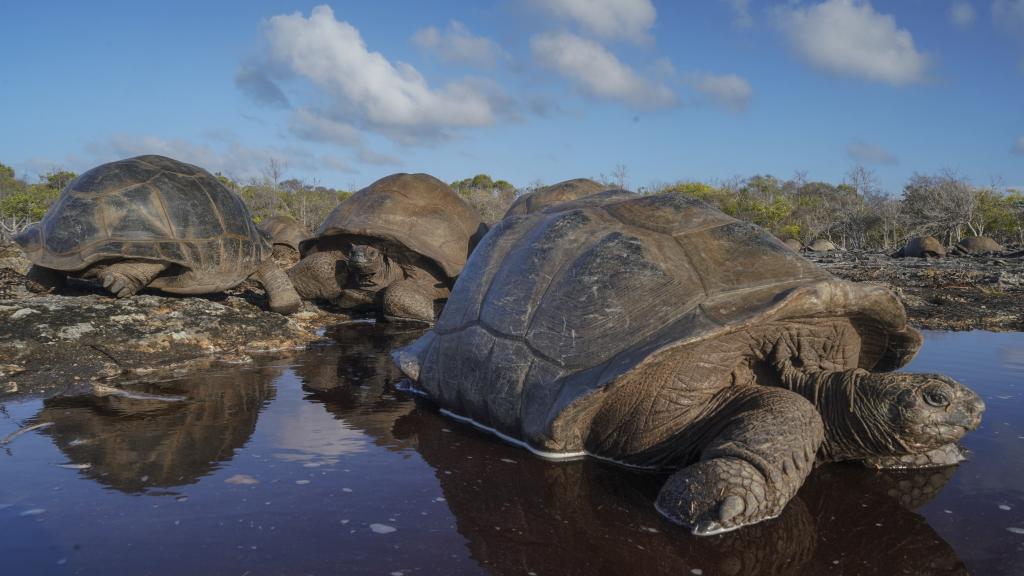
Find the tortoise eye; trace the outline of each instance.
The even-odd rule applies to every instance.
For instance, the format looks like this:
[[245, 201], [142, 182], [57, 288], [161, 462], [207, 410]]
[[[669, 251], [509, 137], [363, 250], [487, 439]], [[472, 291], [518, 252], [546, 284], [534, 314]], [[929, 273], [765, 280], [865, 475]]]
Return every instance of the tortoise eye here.
[[940, 391], [934, 390], [928, 390], [923, 393], [923, 398], [928, 405], [941, 408], [948, 406], [950, 401], [946, 394]]

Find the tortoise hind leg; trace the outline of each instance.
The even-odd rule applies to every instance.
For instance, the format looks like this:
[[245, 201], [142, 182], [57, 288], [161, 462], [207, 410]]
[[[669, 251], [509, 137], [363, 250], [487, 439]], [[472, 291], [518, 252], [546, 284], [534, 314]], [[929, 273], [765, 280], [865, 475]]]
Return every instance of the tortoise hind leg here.
[[37, 265], [32, 265], [26, 275], [26, 284], [29, 291], [37, 293], [50, 293], [58, 290], [64, 286], [66, 279], [66, 274], [57, 270], [47, 268]]
[[96, 275], [104, 287], [113, 295], [119, 298], [127, 297], [133, 295], [148, 285], [162, 272], [169, 266], [165, 263], [145, 261], [123, 261], [108, 265], [99, 270]]
[[714, 403], [720, 407], [710, 418], [717, 431], [701, 453], [701, 459], [671, 476], [659, 493], [656, 505], [660, 513], [675, 522], [689, 526], [695, 535], [709, 535], [731, 530], [778, 516], [812, 470], [816, 454], [825, 434], [821, 418], [810, 402], [792, 391], [755, 387], [733, 387], [718, 393], [733, 396]]
[[272, 258], [268, 258], [260, 266], [254, 276], [263, 286], [269, 300], [269, 305], [272, 311], [282, 314], [290, 314], [296, 312], [301, 307], [301, 299], [288, 276], [277, 265]]

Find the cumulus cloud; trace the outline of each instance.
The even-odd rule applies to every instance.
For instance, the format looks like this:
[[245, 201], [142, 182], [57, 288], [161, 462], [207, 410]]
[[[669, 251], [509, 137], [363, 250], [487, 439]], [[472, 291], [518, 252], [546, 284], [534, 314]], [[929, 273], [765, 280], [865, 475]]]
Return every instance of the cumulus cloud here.
[[860, 141], [856, 141], [849, 144], [847, 148], [847, 155], [852, 159], [859, 162], [882, 165], [894, 165], [898, 163], [898, 158], [880, 146]]
[[643, 42], [649, 39], [649, 31], [656, 19], [656, 11], [651, 0], [533, 0], [534, 4], [558, 18], [574, 22], [592, 34], [609, 39], [624, 39], [636, 42]]
[[718, 0], [727, 5], [731, 10], [733, 17], [732, 21], [733, 25], [739, 28], [747, 28], [752, 26], [754, 22], [750, 12], [750, 0]]
[[532, 37], [529, 43], [533, 59], [541, 66], [555, 71], [569, 80], [584, 93], [594, 97], [622, 102], [638, 108], [655, 108], [673, 106], [677, 101], [676, 94], [662, 82], [641, 76], [598, 43], [567, 32], [553, 34], [543, 34]]
[[287, 108], [290, 104], [288, 98], [276, 83], [260, 70], [256, 68], [244, 67], [236, 74], [235, 84], [238, 89], [257, 102], [273, 107]]
[[486, 68], [492, 68], [500, 61], [508, 58], [507, 53], [496, 43], [489, 38], [472, 35], [460, 21], [452, 20], [445, 31], [440, 31], [434, 26], [421, 29], [414, 34], [413, 42], [421, 48], [435, 52], [445, 61]]
[[295, 135], [302, 139], [306, 140], [344, 145], [356, 145], [361, 143], [361, 135], [358, 129], [350, 124], [330, 118], [304, 108], [298, 108], [292, 115], [289, 121], [289, 130]]
[[699, 93], [714, 103], [735, 112], [745, 111], [753, 93], [749, 83], [743, 78], [735, 74], [715, 75], [701, 73], [703, 74], [691, 74], [687, 76], [688, 83]]
[[916, 49], [911, 32], [898, 27], [893, 16], [876, 12], [870, 3], [864, 0], [827, 0], [808, 7], [782, 7], [776, 10], [776, 23], [797, 55], [814, 67], [837, 73], [895, 85], [903, 85], [925, 81], [929, 57]]
[[314, 8], [308, 18], [299, 13], [274, 16], [266, 22], [264, 29], [269, 48], [270, 68], [279, 68], [294, 76], [308, 80], [327, 96], [332, 117], [361, 129], [366, 128], [382, 132], [397, 140], [408, 141], [424, 137], [443, 136], [448, 129], [491, 125], [500, 111], [501, 99], [493, 87], [470, 81], [453, 82], [433, 88], [415, 68], [404, 62], [392, 62], [378, 52], [370, 51], [357, 29], [346, 22], [337, 20], [329, 6], [322, 5]]
[[1016, 155], [1024, 156], [1024, 136], [1020, 136], [1017, 140], [1011, 150]]
[[965, 0], [953, 0], [950, 4], [947, 13], [949, 21], [956, 26], [962, 29], [966, 29], [972, 26], [975, 20], [976, 15], [974, 9], [970, 3]]

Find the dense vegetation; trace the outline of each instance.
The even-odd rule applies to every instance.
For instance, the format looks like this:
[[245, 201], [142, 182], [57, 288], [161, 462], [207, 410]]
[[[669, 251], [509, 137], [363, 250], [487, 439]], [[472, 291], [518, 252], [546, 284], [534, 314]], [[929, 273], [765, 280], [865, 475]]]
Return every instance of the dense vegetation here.
[[[800, 176], [787, 180], [761, 175], [720, 184], [684, 181], [641, 189], [644, 194], [670, 191], [699, 198], [735, 217], [756, 223], [783, 239], [794, 238], [806, 243], [824, 237], [845, 248], [892, 250], [902, 245], [909, 236], [932, 234], [951, 244], [965, 236], [988, 235], [1005, 244], [1024, 244], [1024, 191], [1002, 190], [995, 186], [976, 186], [955, 173], [915, 174], [905, 185], [900, 197], [882, 193], [871, 171], [855, 167], [840, 184], [805, 180]], [[221, 182], [242, 196], [258, 221], [275, 214], [289, 214], [314, 230], [336, 204], [352, 193], [282, 177], [283, 168], [272, 162], [261, 178], [242, 185], [218, 173]], [[0, 237], [4, 237], [41, 218], [62, 189], [76, 174], [56, 169], [40, 177], [39, 183], [30, 184], [17, 177], [12, 169], [0, 163]], [[486, 223], [496, 223], [516, 197], [537, 187], [517, 188], [508, 182], [480, 174], [450, 183], [452, 188], [478, 209]], [[621, 184], [625, 174], [606, 179], [609, 185]]]

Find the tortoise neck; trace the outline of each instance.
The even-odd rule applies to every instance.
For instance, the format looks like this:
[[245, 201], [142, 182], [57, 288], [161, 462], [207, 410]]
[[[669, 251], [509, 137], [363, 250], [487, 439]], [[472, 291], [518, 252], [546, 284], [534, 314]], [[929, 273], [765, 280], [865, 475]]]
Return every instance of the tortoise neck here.
[[888, 410], [883, 398], [882, 390], [871, 373], [858, 368], [842, 371], [812, 371], [797, 369], [787, 362], [781, 369], [781, 381], [784, 387], [800, 394], [813, 403], [821, 416], [825, 427], [825, 439], [819, 451], [819, 460], [828, 461], [857, 460], [884, 453], [892, 453], [900, 448], [898, 432], [888, 418]]

